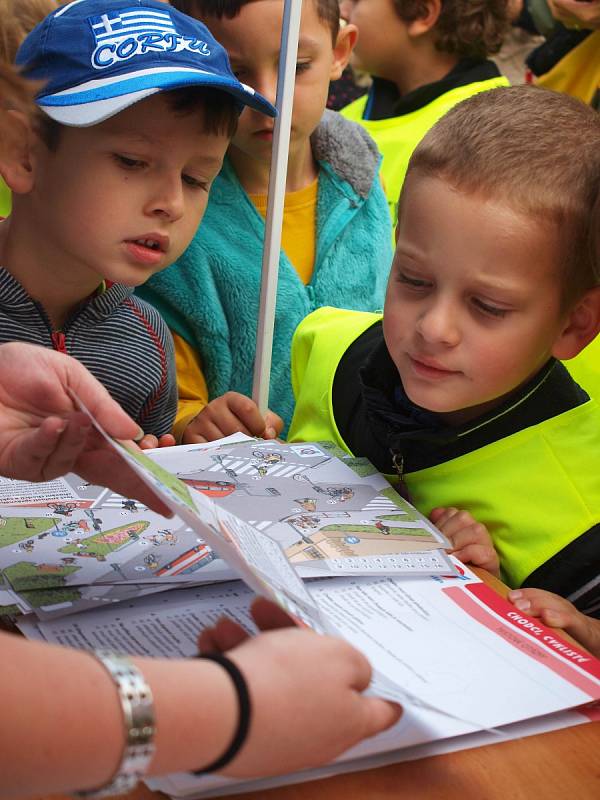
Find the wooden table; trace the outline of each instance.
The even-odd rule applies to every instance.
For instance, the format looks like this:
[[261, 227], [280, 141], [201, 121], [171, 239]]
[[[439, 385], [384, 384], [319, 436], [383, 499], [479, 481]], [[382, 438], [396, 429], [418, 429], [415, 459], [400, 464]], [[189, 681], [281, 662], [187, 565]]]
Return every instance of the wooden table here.
[[[268, 790], [230, 796], [231, 800], [395, 800], [399, 797], [403, 800], [600, 800], [600, 722], [591, 722], [579, 726], [525, 738], [355, 773], [343, 774], [327, 779]], [[159, 800], [162, 796], [141, 785], [135, 791], [125, 796], [125, 800]], [[481, 578], [505, 596], [507, 587], [488, 574], [476, 570]], [[40, 800], [69, 800], [61, 797]]]
[[[600, 721], [576, 727], [498, 744], [350, 774], [344, 774], [322, 780], [240, 795], [230, 796], [230, 800], [552, 800], [598, 800], [600, 796]], [[125, 796], [124, 800], [159, 800], [163, 796], [141, 785], [135, 792]], [[69, 800], [62, 797], [44, 800]]]

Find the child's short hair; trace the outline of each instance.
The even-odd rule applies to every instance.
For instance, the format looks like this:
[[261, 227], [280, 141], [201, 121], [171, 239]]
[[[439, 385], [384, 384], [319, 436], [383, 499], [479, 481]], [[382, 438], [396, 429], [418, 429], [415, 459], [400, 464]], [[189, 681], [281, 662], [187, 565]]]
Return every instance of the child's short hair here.
[[19, 46], [28, 33], [50, 13], [56, 10], [59, 4], [56, 0], [0, 0], [0, 57], [3, 63], [13, 64]]
[[[231, 19], [235, 18], [240, 12], [241, 8], [254, 0], [171, 0], [171, 5], [182, 12], [203, 20], [207, 15], [220, 19], [224, 17]], [[340, 20], [339, 0], [313, 0], [319, 18], [330, 27], [334, 46], [339, 32]]]
[[[198, 132], [211, 135], [225, 135], [230, 138], [236, 133], [239, 116], [239, 109], [233, 96], [212, 87], [192, 86], [163, 92], [163, 95], [172, 111], [177, 115], [186, 116], [194, 113], [201, 108], [203, 112], [203, 123]], [[53, 151], [58, 147], [63, 126], [51, 118], [38, 108], [35, 115], [35, 127], [38, 134], [47, 147]]]
[[13, 127], [6, 112], [10, 109], [17, 109], [30, 114], [35, 114], [34, 95], [38, 87], [22, 78], [12, 66], [0, 64], [0, 157], [13, 133]]
[[[472, 58], [481, 59], [498, 52], [509, 26], [507, 0], [442, 0], [440, 15], [433, 30], [436, 37], [436, 47], [441, 51], [451, 53], [463, 58]], [[398, 16], [405, 22], [411, 22], [427, 14], [427, 6], [425, 0], [393, 0], [393, 5]]]
[[[504, 203], [516, 211], [530, 216], [559, 232], [562, 246], [559, 256], [564, 285], [564, 303], [569, 304], [600, 281], [600, 248], [590, 244], [598, 234], [592, 230], [600, 218], [600, 115], [582, 102], [569, 96], [530, 86], [516, 86], [495, 89], [477, 94], [455, 106], [431, 128], [415, 150], [409, 162], [407, 178], [413, 173], [440, 178], [461, 191]], [[596, 203], [595, 223], [593, 210]]]

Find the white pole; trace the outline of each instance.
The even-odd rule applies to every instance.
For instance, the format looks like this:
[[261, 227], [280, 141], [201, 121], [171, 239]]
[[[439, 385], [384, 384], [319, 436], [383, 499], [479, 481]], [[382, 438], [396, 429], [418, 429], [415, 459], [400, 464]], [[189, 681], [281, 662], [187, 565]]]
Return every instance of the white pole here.
[[269, 182], [262, 267], [261, 289], [254, 371], [253, 398], [263, 415], [268, 408], [269, 388], [278, 275], [290, 134], [302, 0], [285, 0], [282, 25], [280, 54], [276, 101], [278, 116], [275, 121]]

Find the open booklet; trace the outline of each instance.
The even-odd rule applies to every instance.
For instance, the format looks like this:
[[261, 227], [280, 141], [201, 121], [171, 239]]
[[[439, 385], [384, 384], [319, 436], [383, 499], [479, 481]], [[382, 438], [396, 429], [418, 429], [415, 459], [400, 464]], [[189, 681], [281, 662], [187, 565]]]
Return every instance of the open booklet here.
[[[600, 700], [600, 663], [535, 620], [528, 619], [458, 563], [453, 575], [341, 575], [304, 582], [289, 562], [282, 545], [192, 486], [205, 478], [194, 475], [185, 484], [138, 450], [116, 445], [129, 464], [203, 541], [232, 566], [243, 581], [181, 588], [97, 610], [46, 621], [23, 620], [19, 625], [26, 635], [82, 648], [106, 647], [126, 653], [172, 657], [194, 655], [199, 631], [225, 612], [252, 631], [249, 609], [253, 591], [272, 599], [303, 624], [346, 639], [366, 655], [375, 670], [370, 692], [401, 702], [405, 713], [394, 728], [361, 744], [341, 758], [333, 768], [344, 769], [353, 762], [430, 743], [468, 737], [479, 732], [499, 740], [507, 734], [503, 726], [558, 714]], [[175, 775], [151, 785], [176, 795], [191, 796], [238, 791], [236, 782], [216, 776]], [[213, 463], [240, 474], [220, 451]], [[311, 457], [325, 458], [326, 448], [311, 444]], [[266, 445], [246, 442], [245, 447], [262, 448]]]
[[[381, 763], [484, 744], [599, 718], [600, 712], [586, 705], [600, 698], [600, 662], [538, 622], [527, 618], [464, 568], [461, 578], [341, 577], [311, 581], [307, 588], [325, 626], [358, 647], [369, 659], [376, 673], [371, 691], [399, 700], [404, 706], [403, 716], [395, 727], [360, 744], [327, 768], [263, 781], [241, 783], [222, 777], [178, 774], [150, 782], [151, 787], [176, 796], [200, 797], [263, 788], [284, 782], [308, 780], [336, 772], [367, 768]], [[23, 622], [20, 626], [26, 635], [80, 648], [106, 647], [120, 652], [152, 656], [177, 657], [194, 655], [199, 631], [226, 613], [246, 628], [254, 630], [248, 608], [254, 594], [238, 581], [220, 584], [179, 589], [115, 606], [45, 622]]]
[[[166, 589], [175, 584], [206, 583], [243, 576], [248, 563], [302, 592], [302, 586], [289, 564], [303, 577], [343, 574], [448, 574], [456, 570], [443, 550], [447, 540], [420, 514], [408, 504], [366, 460], [351, 458], [329, 444], [293, 445], [262, 441], [239, 435], [210, 445], [163, 448], [142, 456], [138, 451], [122, 452], [157, 490], [166, 494], [177, 517], [168, 520], [137, 503], [101, 487], [89, 485], [73, 474], [41, 485], [0, 479], [0, 605], [15, 605], [25, 612], [31, 610], [45, 619]], [[248, 580], [263, 579], [249, 571]], [[238, 547], [244, 549], [245, 557], [239, 560]]]

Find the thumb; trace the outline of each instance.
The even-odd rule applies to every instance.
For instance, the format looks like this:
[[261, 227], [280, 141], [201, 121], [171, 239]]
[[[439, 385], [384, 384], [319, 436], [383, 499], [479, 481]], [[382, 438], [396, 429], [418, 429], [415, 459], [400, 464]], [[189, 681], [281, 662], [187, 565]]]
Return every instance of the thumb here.
[[402, 706], [396, 703], [376, 697], [368, 696], [364, 696], [360, 699], [363, 706], [364, 721], [363, 726], [363, 737], [365, 738], [373, 736], [389, 728], [397, 722], [401, 718], [403, 711]]

